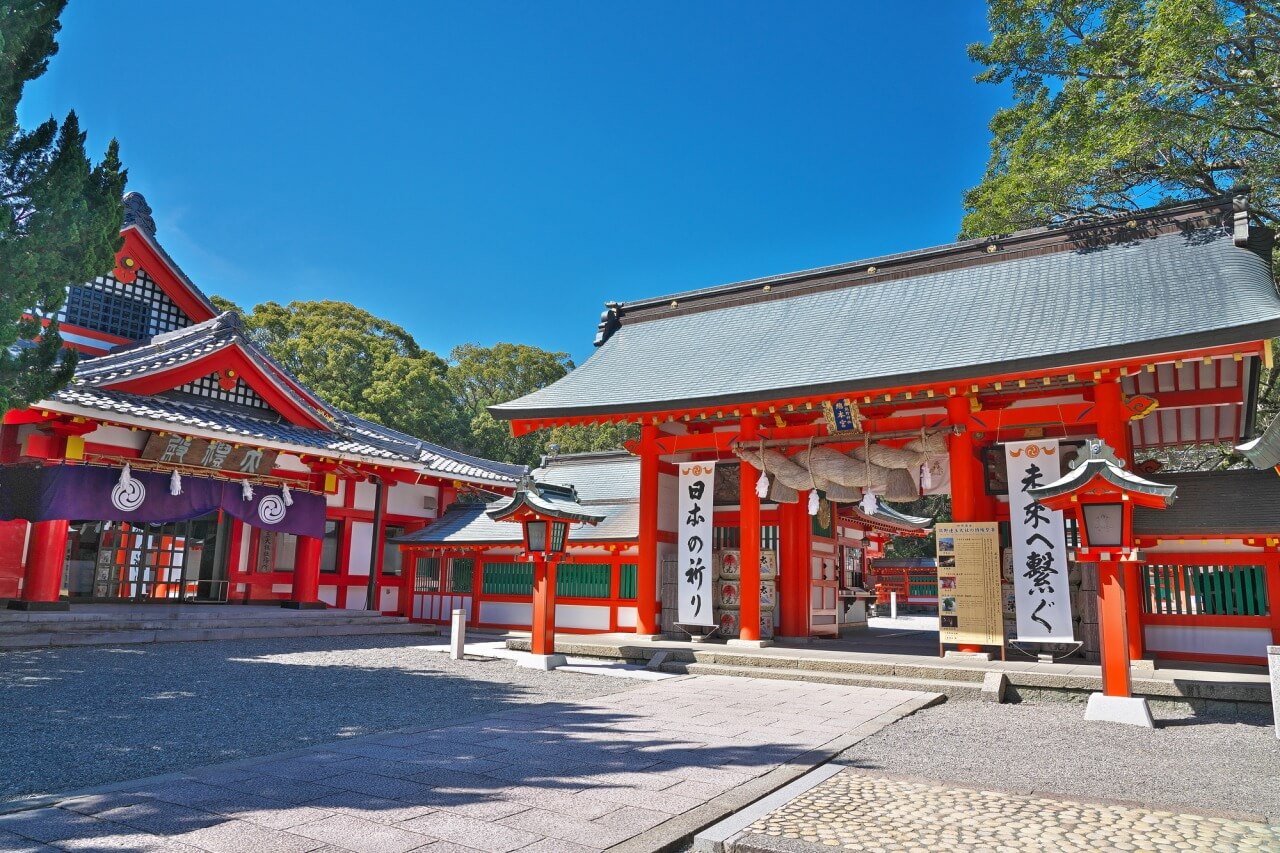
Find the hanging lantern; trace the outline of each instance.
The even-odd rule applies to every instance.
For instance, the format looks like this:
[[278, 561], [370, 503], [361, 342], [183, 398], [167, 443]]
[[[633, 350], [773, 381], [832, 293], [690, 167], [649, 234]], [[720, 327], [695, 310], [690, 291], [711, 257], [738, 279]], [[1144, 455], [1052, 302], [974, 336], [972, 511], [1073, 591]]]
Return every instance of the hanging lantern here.
[[282, 500], [286, 507], [293, 505], [293, 501], [289, 487], [287, 483], [282, 484]]
[[182, 494], [182, 485], [181, 476], [179, 472], [175, 470], [172, 473], [169, 486], [169, 491], [172, 496], [178, 496]]

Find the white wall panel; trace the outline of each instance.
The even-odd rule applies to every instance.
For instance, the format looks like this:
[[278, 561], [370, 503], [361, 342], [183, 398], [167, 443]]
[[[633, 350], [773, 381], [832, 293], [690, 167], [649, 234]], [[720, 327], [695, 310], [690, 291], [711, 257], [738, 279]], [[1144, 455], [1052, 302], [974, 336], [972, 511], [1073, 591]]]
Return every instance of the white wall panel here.
[[1271, 642], [1271, 632], [1264, 628], [1233, 628], [1157, 625], [1146, 625], [1144, 633], [1147, 646], [1154, 651], [1176, 652], [1261, 657], [1266, 657], [1266, 648]]
[[532, 624], [532, 603], [482, 601], [479, 622], [483, 624], [500, 625], [511, 625], [527, 628]]
[[610, 608], [606, 606], [578, 605], [556, 605], [556, 613], [555, 618], [557, 627], [593, 630], [608, 631], [610, 627]]
[[348, 557], [349, 575], [365, 575], [369, 574], [370, 558], [370, 552], [372, 541], [372, 523], [357, 521], [351, 523], [348, 529], [349, 533], [347, 545], [348, 549]]

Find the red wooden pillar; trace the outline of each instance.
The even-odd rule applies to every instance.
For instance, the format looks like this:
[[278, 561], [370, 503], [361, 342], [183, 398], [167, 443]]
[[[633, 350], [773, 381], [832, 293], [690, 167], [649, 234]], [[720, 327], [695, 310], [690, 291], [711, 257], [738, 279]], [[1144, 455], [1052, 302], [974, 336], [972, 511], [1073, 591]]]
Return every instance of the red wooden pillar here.
[[[1131, 469], [1133, 464], [1132, 439], [1128, 417], [1123, 406], [1123, 394], [1119, 381], [1098, 381], [1094, 387], [1094, 395], [1097, 435], [1111, 447], [1119, 459]], [[1142, 581], [1139, 563], [1127, 560], [1120, 568], [1125, 589], [1126, 621], [1128, 652], [1131, 659], [1141, 659], [1145, 653], [1144, 637], [1141, 622]]]
[[[956, 396], [947, 399], [947, 409], [950, 422], [954, 425], [966, 427], [965, 431], [950, 436], [948, 444], [951, 488], [952, 520], [958, 522], [974, 522], [982, 520], [983, 510], [989, 507], [982, 489], [981, 464], [978, 459], [975, 442], [972, 433], [969, 429], [971, 412], [969, 398]], [[963, 644], [958, 647], [961, 652], [981, 652], [981, 646], [970, 644]]]
[[65, 563], [69, 524], [67, 519], [32, 522], [29, 537], [28, 556], [24, 572], [24, 582], [20, 598], [9, 602], [10, 609], [23, 610], [57, 611], [69, 609], [69, 604], [59, 600]]
[[318, 599], [319, 575], [323, 540], [315, 537], [299, 536], [297, 539], [294, 575], [290, 600], [282, 602], [282, 606], [292, 609], [325, 609], [326, 605]]
[[483, 592], [484, 551], [472, 551], [473, 565], [471, 601], [471, 624], [476, 625], [480, 624]]
[[408, 619], [413, 617], [413, 599], [416, 577], [416, 553], [402, 546], [396, 546], [400, 547], [401, 555], [400, 559], [401, 565], [400, 590], [399, 592], [400, 614]]
[[1280, 645], [1280, 559], [1273, 555], [1269, 555], [1265, 559], [1263, 569], [1266, 587], [1267, 600], [1270, 604], [1270, 627], [1273, 645]]
[[1103, 691], [1106, 696], [1131, 697], [1129, 644], [1127, 640], [1125, 598], [1125, 592], [1121, 577], [1120, 564], [1116, 561], [1103, 561], [1098, 564], [1099, 606]]
[[975, 444], [972, 434], [968, 429], [970, 414], [969, 398], [958, 396], [947, 399], [947, 408], [950, 424], [965, 427], [965, 431], [949, 436], [949, 454], [952, 518], [955, 522], [971, 522], [980, 520], [982, 498], [980, 474], [980, 464], [977, 458]]
[[780, 504], [779, 509], [780, 566], [778, 579], [780, 618], [779, 632], [781, 636], [793, 638], [807, 638], [810, 634], [810, 584], [812, 568], [810, 551], [812, 523], [807, 513], [807, 495], [803, 493], [795, 504]]
[[643, 425], [641, 429], [640, 456], [638, 567], [637, 571], [636, 630], [637, 635], [657, 635], [660, 631], [657, 608], [658, 584], [658, 486], [659, 482], [657, 436], [657, 425]]
[[534, 655], [554, 655], [555, 609], [555, 565], [540, 557], [534, 557], [534, 580], [532, 602], [532, 639], [531, 650]]
[[[746, 642], [760, 642], [760, 585], [761, 511], [760, 500], [756, 492], [757, 477], [754, 469], [743, 461], [740, 465], [739, 526], [740, 569], [740, 638]], [[750, 416], [742, 418], [740, 426], [740, 439], [744, 442], [756, 439], [758, 435], [757, 418]]]

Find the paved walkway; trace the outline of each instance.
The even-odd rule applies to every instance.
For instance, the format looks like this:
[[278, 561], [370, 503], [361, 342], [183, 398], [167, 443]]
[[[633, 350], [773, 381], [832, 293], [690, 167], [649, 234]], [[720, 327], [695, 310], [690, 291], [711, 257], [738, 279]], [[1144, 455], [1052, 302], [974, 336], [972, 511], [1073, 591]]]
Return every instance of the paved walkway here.
[[731, 839], [728, 848], [736, 853], [799, 853], [834, 849], [887, 852], [928, 850], [1069, 853], [1100, 850], [1137, 851], [1206, 850], [1225, 852], [1280, 850], [1280, 828], [1257, 822], [1153, 810], [1133, 805], [1090, 803], [955, 787], [887, 778], [846, 769], [755, 821], [743, 834]]
[[[246, 853], [354, 851], [360, 853], [511, 851], [568, 853], [609, 848], [652, 850], [741, 806], [936, 697], [903, 691], [719, 677], [692, 677], [650, 682], [623, 693], [571, 702], [545, 702], [442, 728], [429, 727], [373, 736], [123, 785], [0, 817], [0, 851], [62, 849]], [[431, 717], [430, 700], [422, 702], [422, 717]]]

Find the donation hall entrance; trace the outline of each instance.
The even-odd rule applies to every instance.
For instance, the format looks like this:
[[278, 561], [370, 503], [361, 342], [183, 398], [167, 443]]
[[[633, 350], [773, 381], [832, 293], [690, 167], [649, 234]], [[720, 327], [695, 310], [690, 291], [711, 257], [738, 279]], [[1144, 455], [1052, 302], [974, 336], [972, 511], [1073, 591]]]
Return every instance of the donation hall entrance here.
[[74, 601], [189, 602], [222, 602], [227, 600], [226, 553], [231, 524], [220, 523], [218, 511], [198, 518], [166, 523], [74, 521], [69, 524], [68, 549], [63, 585], [69, 598]]

